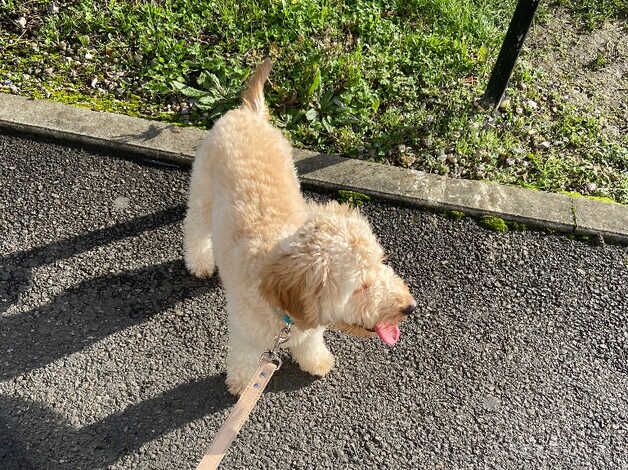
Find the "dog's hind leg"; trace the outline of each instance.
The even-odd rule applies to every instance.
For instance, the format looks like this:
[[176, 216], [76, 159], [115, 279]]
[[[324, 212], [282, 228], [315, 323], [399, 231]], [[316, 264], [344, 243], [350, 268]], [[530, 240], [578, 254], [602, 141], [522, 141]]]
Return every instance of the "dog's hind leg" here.
[[185, 263], [189, 271], [197, 277], [209, 277], [214, 273], [215, 267], [212, 239], [212, 229], [211, 224], [212, 210], [211, 189], [209, 185], [209, 174], [202, 168], [195, 168], [192, 174], [189, 193], [188, 208], [184, 223], [184, 233]]

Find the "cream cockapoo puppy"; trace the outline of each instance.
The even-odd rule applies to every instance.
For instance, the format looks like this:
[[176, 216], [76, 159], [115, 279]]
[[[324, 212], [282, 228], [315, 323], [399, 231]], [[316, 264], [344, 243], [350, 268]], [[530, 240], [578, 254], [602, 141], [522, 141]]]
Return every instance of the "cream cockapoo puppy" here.
[[326, 327], [333, 326], [361, 336], [378, 336], [387, 344], [395, 344], [399, 336], [398, 322], [417, 308], [406, 284], [383, 262], [384, 254], [367, 221], [357, 210], [337, 203], [317, 204], [305, 201], [301, 193], [291, 154], [291, 146], [282, 133], [268, 122], [268, 111], [264, 101], [263, 88], [272, 67], [268, 58], [257, 69], [250, 79], [240, 108], [231, 111], [217, 121], [198, 150], [193, 167], [185, 227], [185, 262], [190, 271], [198, 277], [211, 276], [217, 265], [227, 298], [229, 345], [227, 364], [227, 385], [231, 393], [239, 394], [247, 384], [258, 363], [261, 353], [269, 349], [283, 325], [282, 312], [288, 313], [295, 323], [286, 346], [303, 371], [322, 377], [334, 367], [334, 357], [325, 345], [323, 334]]

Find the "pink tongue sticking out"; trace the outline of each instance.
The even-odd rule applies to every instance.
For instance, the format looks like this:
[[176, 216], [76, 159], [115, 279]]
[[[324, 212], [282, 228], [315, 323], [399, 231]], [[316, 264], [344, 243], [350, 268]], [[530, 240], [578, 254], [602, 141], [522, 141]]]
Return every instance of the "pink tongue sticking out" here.
[[400, 336], [400, 331], [397, 324], [390, 324], [380, 323], [375, 326], [375, 331], [383, 342], [388, 345], [392, 346], [396, 344]]

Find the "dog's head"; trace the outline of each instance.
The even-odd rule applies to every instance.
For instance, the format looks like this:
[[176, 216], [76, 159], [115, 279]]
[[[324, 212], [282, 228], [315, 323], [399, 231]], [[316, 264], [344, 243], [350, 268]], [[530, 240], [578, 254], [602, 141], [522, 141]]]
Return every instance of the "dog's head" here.
[[416, 304], [405, 282], [388, 266], [384, 264], [384, 254], [367, 221], [358, 211], [347, 206], [333, 202], [323, 205], [311, 205], [308, 219], [295, 234], [279, 243], [270, 254], [268, 262], [262, 269], [260, 292], [268, 303], [289, 313], [300, 328], [306, 329], [321, 325], [333, 325], [350, 333], [362, 336], [372, 336], [376, 334], [387, 344], [395, 344], [399, 336], [398, 323], [415, 310]]

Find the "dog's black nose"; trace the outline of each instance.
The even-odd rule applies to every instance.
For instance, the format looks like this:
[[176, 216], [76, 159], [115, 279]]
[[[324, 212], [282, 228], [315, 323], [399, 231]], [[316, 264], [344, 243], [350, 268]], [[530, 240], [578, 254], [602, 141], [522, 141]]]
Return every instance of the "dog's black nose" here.
[[406, 315], [410, 315], [414, 313], [416, 311], [417, 305], [416, 301], [413, 300], [412, 303], [405, 307], [402, 311], [402, 313]]

